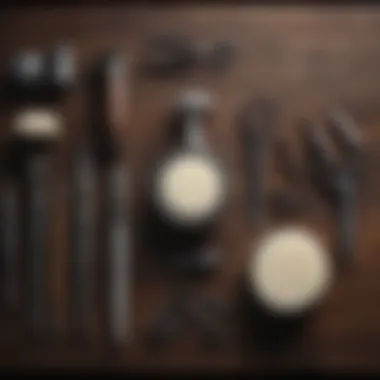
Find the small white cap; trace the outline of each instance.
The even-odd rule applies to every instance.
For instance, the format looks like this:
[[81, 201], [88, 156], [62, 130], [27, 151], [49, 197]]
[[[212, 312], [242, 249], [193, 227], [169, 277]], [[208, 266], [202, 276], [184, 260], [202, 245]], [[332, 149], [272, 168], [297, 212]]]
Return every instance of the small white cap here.
[[60, 114], [52, 110], [39, 108], [32, 108], [21, 111], [15, 114], [11, 123], [11, 132], [19, 138], [31, 140], [54, 140], [58, 138], [62, 132], [63, 126], [63, 122]]
[[202, 154], [190, 153], [182, 153], [170, 159], [163, 166], [159, 174], [156, 190], [156, 195], [163, 212], [175, 221], [192, 225], [203, 221], [212, 215], [220, 206], [224, 199], [225, 189], [224, 178], [218, 165], [212, 160]]

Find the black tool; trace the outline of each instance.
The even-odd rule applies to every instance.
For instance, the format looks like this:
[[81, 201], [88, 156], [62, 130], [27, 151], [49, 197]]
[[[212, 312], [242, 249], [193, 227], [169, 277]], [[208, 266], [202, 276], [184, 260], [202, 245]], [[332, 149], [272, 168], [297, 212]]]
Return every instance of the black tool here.
[[49, 224], [48, 193], [47, 184], [50, 168], [50, 159], [48, 154], [62, 132], [62, 123], [61, 116], [52, 108], [51, 103], [58, 100], [76, 81], [76, 72], [75, 53], [70, 45], [59, 44], [50, 50], [27, 49], [18, 51], [10, 58], [7, 74], [7, 98], [13, 106], [14, 117], [11, 128], [13, 144], [23, 158], [28, 195], [28, 261], [28, 283], [30, 310], [33, 328], [40, 330], [47, 325], [47, 294], [46, 277], [47, 241]]
[[358, 191], [363, 175], [364, 165], [364, 150], [363, 152], [364, 141], [361, 133], [350, 116], [342, 111], [331, 115], [330, 120], [330, 128], [345, 157], [341, 167], [340, 174], [336, 180], [336, 185], [339, 196], [339, 202], [338, 206], [339, 212], [339, 239], [338, 243], [339, 251], [345, 259], [352, 261], [354, 257], [355, 251], [357, 208]]
[[28, 195], [27, 249], [28, 267], [29, 315], [31, 319], [33, 330], [41, 331], [48, 322], [48, 292], [46, 262], [48, 258], [48, 252], [49, 220], [50, 212], [48, 191], [49, 187], [49, 178], [51, 170], [51, 162], [50, 153], [54, 145], [61, 137], [63, 126], [63, 122], [60, 115], [49, 109], [30, 109], [16, 114], [12, 122], [11, 129], [12, 137], [20, 155], [24, 157], [23, 164]]
[[241, 141], [243, 147], [247, 186], [248, 216], [252, 224], [260, 226], [265, 221], [266, 215], [266, 205], [267, 201], [266, 197], [269, 171], [269, 151], [271, 144], [274, 131], [277, 114], [277, 110], [273, 101], [269, 99], [258, 99], [249, 104], [244, 111], [242, 115], [242, 120]]
[[228, 195], [228, 188], [227, 173], [220, 157], [213, 151], [205, 137], [205, 130], [206, 118], [212, 104], [210, 93], [200, 90], [188, 90], [181, 95], [175, 107], [170, 131], [174, 141], [168, 154], [159, 159], [151, 176], [149, 218], [152, 222], [152, 237], [149, 242], [152, 250], [170, 253], [175, 257], [180, 252], [187, 252], [191, 255], [199, 250], [214, 228], [220, 214], [224, 208]]
[[309, 160], [314, 178], [317, 179], [317, 184], [334, 202], [338, 210], [339, 215], [338, 250], [342, 259], [352, 261], [354, 257], [355, 249], [356, 225], [356, 216], [358, 188], [362, 174], [363, 140], [359, 131], [349, 116], [344, 114], [334, 114], [329, 119], [330, 132], [341, 151], [343, 157], [340, 163], [329, 151], [320, 126], [309, 123], [305, 130], [306, 143]]
[[[165, 342], [180, 332], [187, 322], [193, 322], [201, 331], [203, 336], [215, 342], [221, 333], [212, 327], [219, 324], [219, 316], [209, 312], [208, 302], [202, 302], [202, 298], [191, 288], [195, 280], [208, 275], [219, 266], [222, 260], [220, 251], [211, 246], [209, 240], [228, 196], [227, 174], [222, 163], [212, 149], [205, 135], [205, 124], [212, 104], [211, 97], [207, 92], [199, 90], [191, 90], [183, 93], [173, 115], [172, 134], [174, 146], [169, 154], [160, 162], [153, 176], [152, 210], [153, 233], [147, 236], [151, 251], [157, 252], [157, 262], [165, 267], [180, 283], [180, 291], [159, 316], [155, 318], [149, 333], [150, 337], [160, 337], [159, 342]], [[216, 179], [210, 184], [218, 191], [211, 196], [202, 190], [202, 184], [207, 182], [209, 177]], [[179, 185], [178, 190], [173, 193], [167, 183]], [[184, 188], [180, 185], [190, 177], [189, 185]], [[193, 212], [198, 206], [198, 201], [203, 205], [199, 212]], [[181, 203], [185, 200], [193, 205], [189, 208], [186, 203]], [[203, 172], [207, 173], [205, 180]], [[203, 204], [204, 199], [208, 200]]]

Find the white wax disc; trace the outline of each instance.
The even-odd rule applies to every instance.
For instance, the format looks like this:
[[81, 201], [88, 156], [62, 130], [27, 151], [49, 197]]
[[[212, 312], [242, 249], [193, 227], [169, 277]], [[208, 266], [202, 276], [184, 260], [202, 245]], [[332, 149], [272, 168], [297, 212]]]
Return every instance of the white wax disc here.
[[33, 140], [55, 140], [62, 133], [62, 121], [60, 115], [52, 110], [35, 108], [37, 109], [28, 109], [18, 112], [14, 117], [11, 124], [12, 132], [16, 135], [21, 138]]
[[223, 176], [219, 167], [213, 160], [202, 154], [190, 153], [181, 153], [168, 160], [162, 167], [158, 176], [157, 195], [162, 211], [176, 221], [188, 223], [196, 223], [205, 220], [217, 210], [223, 200], [224, 194], [224, 185]]
[[265, 236], [252, 254], [248, 269], [250, 286], [257, 297], [269, 311], [282, 315], [287, 314], [295, 314], [305, 311], [318, 303], [327, 290], [331, 282], [333, 272], [331, 259], [320, 240], [306, 229], [295, 227], [286, 227]]

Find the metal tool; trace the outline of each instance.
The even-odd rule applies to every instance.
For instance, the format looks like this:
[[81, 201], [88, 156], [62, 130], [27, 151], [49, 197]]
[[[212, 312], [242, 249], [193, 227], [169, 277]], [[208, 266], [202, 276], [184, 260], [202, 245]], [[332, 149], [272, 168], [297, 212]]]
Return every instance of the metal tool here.
[[[48, 307], [46, 261], [48, 257], [49, 216], [47, 179], [50, 173], [50, 159], [48, 153], [62, 131], [62, 122], [60, 116], [51, 109], [50, 105], [45, 108], [40, 107], [41, 102], [47, 105], [57, 100], [75, 84], [76, 74], [75, 54], [71, 46], [64, 44], [59, 44], [49, 51], [43, 51], [36, 49], [21, 50], [12, 55], [9, 62], [7, 74], [7, 99], [16, 103], [15, 114], [11, 130], [15, 143], [24, 159], [25, 176], [28, 193], [27, 249], [28, 269], [29, 313], [34, 331], [46, 327]], [[20, 102], [29, 108], [20, 110]]]
[[73, 247], [70, 257], [71, 290], [70, 294], [72, 315], [73, 315], [75, 325], [80, 331], [85, 332], [90, 327], [88, 321], [94, 311], [96, 294], [95, 289], [95, 258], [96, 236], [95, 226], [96, 214], [96, 191], [95, 164], [92, 151], [89, 146], [80, 151], [75, 161], [74, 172], [73, 210], [72, 227], [72, 241]]
[[209, 146], [205, 137], [204, 128], [204, 120], [210, 111], [213, 105], [212, 95], [205, 91], [199, 90], [189, 90], [183, 94], [180, 98], [178, 106], [178, 111], [183, 121], [183, 127], [179, 129], [177, 125], [177, 131], [180, 135], [180, 145], [186, 148], [196, 151], [208, 150]]
[[[217, 154], [213, 151], [206, 138], [206, 118], [210, 113], [213, 99], [209, 92], [199, 89], [189, 89], [180, 94], [179, 98], [176, 102], [170, 127], [170, 136], [173, 140], [168, 153], [161, 158], [156, 165], [151, 177], [150, 196], [151, 204], [149, 216], [156, 228], [151, 228], [151, 238], [149, 242], [151, 251], [172, 252], [173, 256], [177, 256], [179, 252], [191, 251], [191, 255], [202, 246], [214, 228], [220, 214], [224, 209], [229, 193], [227, 174], [224, 163]], [[181, 185], [186, 181], [192, 184], [185, 189]]]
[[126, 171], [125, 166], [121, 163], [116, 163], [110, 168], [109, 189], [109, 247], [110, 251], [109, 274], [110, 281], [109, 286], [109, 302], [111, 337], [115, 343], [122, 343], [131, 339], [131, 279], [132, 275], [131, 266], [131, 240], [130, 221], [128, 217], [129, 211], [126, 207], [126, 198], [129, 193], [129, 176]]
[[129, 211], [126, 205], [129, 191], [129, 174], [124, 159], [122, 142], [124, 134], [123, 129], [128, 121], [129, 93], [129, 62], [121, 55], [115, 54], [109, 56], [102, 62], [97, 73], [97, 80], [99, 85], [97, 94], [99, 107], [99, 121], [98, 130], [103, 146], [103, 163], [106, 167], [108, 172], [108, 232], [107, 230], [109, 254], [108, 296], [109, 306], [108, 310], [110, 335], [113, 343], [120, 344], [128, 342], [131, 338], [132, 327], [131, 316], [131, 289], [132, 285], [131, 256], [131, 233]]

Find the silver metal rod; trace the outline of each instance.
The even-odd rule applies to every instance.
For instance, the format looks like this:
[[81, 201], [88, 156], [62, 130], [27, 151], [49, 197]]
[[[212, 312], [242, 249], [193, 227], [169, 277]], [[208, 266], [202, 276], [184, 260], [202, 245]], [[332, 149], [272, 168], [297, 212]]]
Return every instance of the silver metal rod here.
[[72, 314], [74, 319], [75, 326], [79, 328], [81, 332], [85, 332], [90, 325], [88, 322], [94, 310], [95, 300], [95, 239], [96, 235], [95, 226], [96, 214], [95, 167], [90, 151], [82, 151], [74, 167], [73, 217], [71, 226], [72, 230], [72, 241], [73, 247], [70, 258], [71, 290], [70, 294]]
[[195, 113], [190, 113], [186, 117], [184, 129], [184, 142], [190, 149], [197, 150], [201, 151], [207, 149], [207, 145], [206, 140], [204, 134], [204, 127], [202, 124], [202, 119], [199, 114], [194, 112]]
[[42, 154], [30, 158], [27, 164], [27, 180], [30, 197], [29, 202], [28, 244], [28, 275], [30, 294], [29, 298], [32, 327], [36, 332], [46, 327], [48, 306], [47, 303], [47, 273], [46, 269], [47, 253], [47, 241], [49, 221], [48, 193], [47, 188], [47, 182], [49, 167], [49, 158]]
[[127, 172], [121, 162], [117, 162], [110, 167], [109, 190], [109, 251], [109, 323], [111, 339], [116, 344], [123, 344], [130, 340], [131, 336], [131, 288], [132, 284], [131, 259], [131, 243], [130, 224], [128, 218], [128, 211], [126, 204], [128, 193], [128, 184]]

